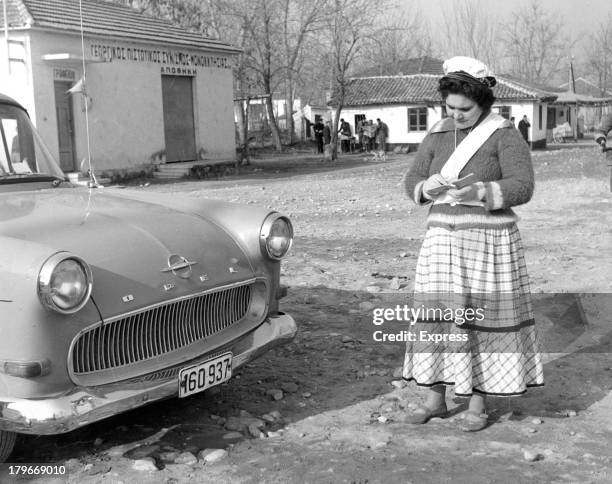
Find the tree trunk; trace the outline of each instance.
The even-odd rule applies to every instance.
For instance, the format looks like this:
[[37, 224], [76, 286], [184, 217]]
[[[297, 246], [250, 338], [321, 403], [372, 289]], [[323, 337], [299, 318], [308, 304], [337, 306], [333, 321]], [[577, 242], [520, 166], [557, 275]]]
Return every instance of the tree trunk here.
[[288, 135], [288, 143], [291, 147], [295, 142], [295, 131], [294, 126], [293, 113], [294, 91], [291, 78], [287, 79], [288, 85], [286, 96], [286, 124]]
[[332, 137], [331, 141], [332, 149], [332, 161], [337, 160], [338, 156], [338, 134], [340, 114], [341, 114], [343, 104], [343, 100], [338, 100], [340, 101], [336, 109], [334, 120], [332, 126]]
[[248, 115], [250, 99], [247, 97], [245, 101], [240, 101], [238, 112], [238, 132], [240, 156], [238, 161], [238, 165], [242, 164], [246, 165], [250, 164], [249, 152], [248, 129]]
[[270, 128], [273, 142], [277, 151], [282, 153], [282, 146], [280, 134], [274, 112], [273, 108], [272, 97], [270, 93], [270, 96], [266, 97], [265, 101], [269, 123]]

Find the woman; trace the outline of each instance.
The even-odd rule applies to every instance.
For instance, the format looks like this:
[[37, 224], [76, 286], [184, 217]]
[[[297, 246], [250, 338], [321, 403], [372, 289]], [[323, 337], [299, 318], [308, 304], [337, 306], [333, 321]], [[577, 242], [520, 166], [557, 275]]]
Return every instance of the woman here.
[[406, 416], [409, 423], [424, 423], [434, 416], [444, 416], [447, 412], [445, 397], [446, 385], [453, 385], [457, 396], [471, 397], [462, 430], [477, 431], [487, 426], [486, 395], [508, 396], [523, 394], [528, 386], [543, 386], [543, 371], [537, 343], [526, 268], [515, 215], [510, 207], [528, 202], [532, 196], [534, 184], [529, 148], [509, 121], [490, 111], [495, 98], [491, 89], [496, 82], [485, 65], [475, 59], [456, 57], [444, 62], [444, 75], [439, 82], [439, 91], [444, 99], [448, 116], [434, 126], [420, 145], [415, 162], [405, 177], [405, 189], [417, 204], [431, 204], [427, 222], [428, 229], [418, 258], [415, 282], [414, 308], [422, 311], [413, 326], [415, 341], [407, 343], [403, 377], [429, 389], [425, 404]]

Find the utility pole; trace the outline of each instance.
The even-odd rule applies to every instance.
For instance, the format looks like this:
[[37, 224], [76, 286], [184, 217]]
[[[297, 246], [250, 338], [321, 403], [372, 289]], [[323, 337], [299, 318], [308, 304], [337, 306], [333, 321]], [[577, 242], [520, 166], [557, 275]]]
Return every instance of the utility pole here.
[[4, 31], [5, 49], [6, 59], [5, 57], [6, 65], [6, 76], [10, 75], [10, 67], [9, 48], [9, 44], [8, 21], [8, 12], [6, 0], [3, 0], [3, 9]]

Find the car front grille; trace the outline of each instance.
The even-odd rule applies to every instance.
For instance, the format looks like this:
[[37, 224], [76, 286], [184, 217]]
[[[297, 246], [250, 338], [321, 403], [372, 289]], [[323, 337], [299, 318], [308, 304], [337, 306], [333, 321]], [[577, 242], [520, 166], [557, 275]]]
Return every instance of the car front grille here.
[[77, 376], [117, 368], [153, 359], [178, 350], [191, 344], [205, 339], [235, 324], [246, 316], [250, 306], [252, 295], [252, 285], [248, 284], [207, 293], [157, 306], [110, 322], [87, 329], [78, 336], [73, 344], [71, 357], [73, 372]]

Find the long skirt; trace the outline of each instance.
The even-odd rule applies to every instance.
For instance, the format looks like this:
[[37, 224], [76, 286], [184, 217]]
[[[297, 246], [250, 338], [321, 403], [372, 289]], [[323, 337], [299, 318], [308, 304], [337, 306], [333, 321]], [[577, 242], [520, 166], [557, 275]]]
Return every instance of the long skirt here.
[[417, 316], [411, 323], [412, 341], [407, 342], [403, 371], [403, 377], [422, 386], [453, 385], [457, 396], [471, 396], [473, 392], [489, 395], [509, 396], [523, 394], [529, 386], [543, 386], [543, 371], [529, 288], [529, 282], [518, 228], [513, 224], [502, 228], [475, 228], [456, 231], [438, 227], [429, 227], [419, 255], [415, 280], [414, 307]]

